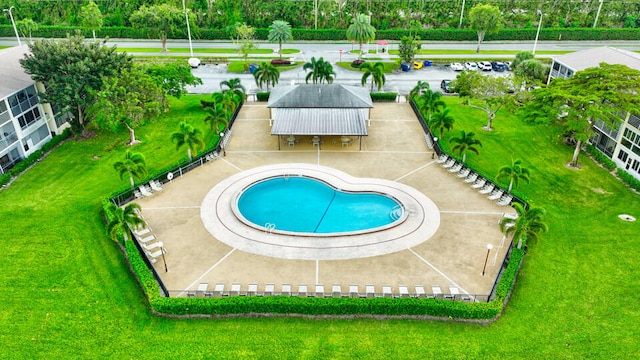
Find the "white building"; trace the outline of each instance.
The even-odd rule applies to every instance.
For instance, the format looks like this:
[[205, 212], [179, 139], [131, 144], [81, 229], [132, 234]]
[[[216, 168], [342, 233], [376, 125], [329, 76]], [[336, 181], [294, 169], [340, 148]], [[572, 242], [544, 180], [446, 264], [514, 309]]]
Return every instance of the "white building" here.
[[[595, 127], [596, 134], [589, 142], [613, 160], [620, 168], [624, 169], [640, 181], [640, 115], [628, 113], [619, 122], [612, 127], [606, 126], [603, 121], [596, 122]], [[554, 57], [552, 67], [548, 81], [554, 78], [570, 78], [574, 73], [588, 68], [597, 67], [600, 63], [621, 64], [640, 71], [640, 54], [625, 50], [608, 47], [599, 47]]]
[[64, 128], [68, 127], [66, 120], [60, 119], [56, 121], [50, 104], [39, 102], [38, 93], [46, 91], [41, 83], [36, 83], [24, 70], [18, 61], [29, 51], [27, 45], [0, 50], [0, 174], [4, 173], [18, 162], [37, 150], [54, 135], [61, 133]]

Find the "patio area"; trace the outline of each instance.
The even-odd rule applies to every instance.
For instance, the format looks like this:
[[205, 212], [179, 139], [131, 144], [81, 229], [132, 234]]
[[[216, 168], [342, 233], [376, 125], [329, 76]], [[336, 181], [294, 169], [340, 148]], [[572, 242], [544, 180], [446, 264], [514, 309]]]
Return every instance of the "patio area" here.
[[[500, 247], [503, 237], [497, 224], [505, 212], [514, 212], [510, 207], [499, 207], [436, 163], [424, 140], [424, 133], [409, 104], [377, 103], [372, 110], [368, 136], [362, 138], [361, 151], [358, 143], [343, 144], [339, 137], [323, 136], [321, 146], [302, 139], [290, 147], [285, 138], [270, 135], [269, 113], [266, 104], [248, 102], [243, 106], [233, 127], [233, 135], [226, 148], [226, 155], [165, 184], [163, 191], [137, 201], [141, 205], [145, 219], [166, 250], [167, 273], [161, 258], [155, 266], [171, 296], [186, 296], [188, 291], [197, 291], [201, 283], [208, 283], [208, 289], [213, 290], [215, 284], [224, 283], [227, 290], [234, 284], [240, 284], [240, 291], [246, 292], [251, 284], [257, 284], [258, 292], [263, 292], [267, 284], [274, 284], [274, 292], [281, 292], [283, 284], [291, 284], [294, 290], [302, 283], [310, 289], [321, 283], [329, 291], [337, 283], [346, 294], [350, 284], [357, 284], [363, 294], [366, 285], [373, 285], [376, 293], [382, 293], [383, 285], [391, 288], [392, 293], [398, 294], [402, 285], [413, 290], [415, 285], [422, 285], [431, 294], [433, 286], [438, 286], [446, 296], [455, 288], [462, 294], [489, 294], [509, 244]], [[441, 223], [432, 236], [405, 249], [382, 255], [349, 259], [321, 260], [286, 259], [255, 254], [232, 247], [212, 236], [201, 220], [201, 205], [211, 188], [233, 175], [262, 165], [300, 163], [329, 167], [359, 178], [376, 178], [394, 181], [417, 190], [436, 204]], [[486, 273], [482, 274], [487, 255]], [[488, 254], [487, 244], [494, 246]]]

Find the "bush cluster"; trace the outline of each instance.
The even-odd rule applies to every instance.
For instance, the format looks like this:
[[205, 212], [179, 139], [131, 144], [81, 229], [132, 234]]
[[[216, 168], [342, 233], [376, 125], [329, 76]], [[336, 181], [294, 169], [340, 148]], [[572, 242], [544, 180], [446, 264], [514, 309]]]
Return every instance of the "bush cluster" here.
[[603, 166], [610, 171], [614, 170], [617, 166], [615, 162], [608, 157], [594, 146], [590, 144], [586, 144], [586, 148], [589, 154], [599, 163]]
[[373, 102], [395, 102], [397, 97], [397, 92], [374, 92], [370, 94]]
[[291, 61], [290, 60], [280, 59], [273, 59], [272, 61], [271, 59], [271, 64], [275, 66], [287, 65], [291, 65]]
[[617, 173], [618, 176], [626, 183], [635, 190], [640, 191], [640, 180], [637, 179], [632, 175], [624, 170], [620, 168], [618, 168]]
[[261, 102], [265, 102], [268, 101], [270, 94], [270, 92], [258, 92], [257, 91], [256, 96], [257, 101]]

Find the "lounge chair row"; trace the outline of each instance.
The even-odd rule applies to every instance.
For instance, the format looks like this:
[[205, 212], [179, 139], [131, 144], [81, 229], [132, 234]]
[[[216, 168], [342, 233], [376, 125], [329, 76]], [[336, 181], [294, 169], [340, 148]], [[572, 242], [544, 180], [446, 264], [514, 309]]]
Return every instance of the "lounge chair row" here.
[[215, 297], [238, 296], [296, 296], [300, 297], [341, 298], [349, 297], [354, 298], [376, 298], [380, 297], [397, 298], [403, 297], [426, 298], [435, 298], [465, 301], [471, 301], [473, 296], [460, 293], [458, 287], [449, 287], [449, 293], [444, 293], [439, 286], [432, 286], [431, 292], [427, 293], [424, 286], [416, 285], [411, 288], [405, 285], [400, 285], [395, 289], [389, 285], [382, 285], [379, 289], [374, 285], [365, 285], [364, 288], [356, 284], [352, 284], [345, 288], [340, 284], [334, 284], [329, 288], [322, 284], [310, 286], [305, 284], [300, 284], [295, 288], [290, 284], [282, 284], [278, 290], [274, 283], [266, 283], [262, 289], [257, 283], [250, 283], [245, 289], [241, 283], [232, 283], [230, 288], [227, 288], [225, 283], [216, 283], [212, 290], [207, 283], [200, 283], [196, 290], [188, 290], [185, 294], [189, 297]]
[[151, 228], [147, 227], [142, 229], [135, 229], [132, 231], [136, 239], [140, 245], [143, 249], [148, 258], [152, 264], [156, 262], [159, 257], [168, 252], [164, 246], [163, 242], [159, 241], [156, 235], [152, 233]]
[[513, 196], [505, 192], [490, 181], [474, 172], [469, 168], [465, 167], [454, 159], [443, 153], [436, 161], [450, 172], [455, 173], [458, 178], [464, 179], [463, 182], [471, 184], [471, 188], [478, 189], [480, 194], [487, 195], [488, 200], [497, 201], [497, 205], [502, 206], [510, 205], [513, 199]]
[[162, 185], [159, 181], [153, 180], [151, 180], [148, 184], [144, 184], [139, 186], [138, 189], [134, 190], [134, 195], [136, 198], [140, 198], [143, 196], [148, 197], [152, 196], [154, 191], [155, 192], [161, 191], [163, 190]]

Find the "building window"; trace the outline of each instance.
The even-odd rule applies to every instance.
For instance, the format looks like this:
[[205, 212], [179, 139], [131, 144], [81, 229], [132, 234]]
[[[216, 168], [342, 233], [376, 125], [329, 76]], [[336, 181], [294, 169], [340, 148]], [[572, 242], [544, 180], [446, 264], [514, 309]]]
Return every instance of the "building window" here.
[[26, 137], [22, 140], [24, 145], [25, 145], [25, 149], [27, 149], [29, 144], [29, 140], [31, 141], [31, 145], [34, 145], [39, 143], [48, 136], [49, 136], [49, 131], [46, 124], [44, 124], [44, 125]]
[[24, 129], [40, 119], [41, 115], [39, 110], [37, 107], [27, 112], [23, 115], [18, 118], [18, 121], [21, 127], [21, 129]]
[[628, 154], [624, 151], [620, 150], [618, 156], [618, 160], [619, 158], [622, 162], [626, 162], [627, 158], [628, 158]]
[[8, 98], [12, 113], [14, 117], [16, 117], [30, 108], [34, 106], [39, 102], [36, 89], [34, 85], [33, 85], [16, 93]]

